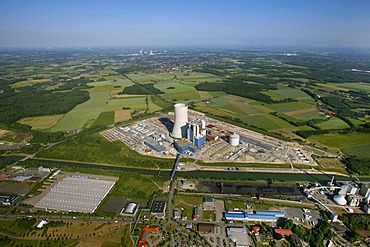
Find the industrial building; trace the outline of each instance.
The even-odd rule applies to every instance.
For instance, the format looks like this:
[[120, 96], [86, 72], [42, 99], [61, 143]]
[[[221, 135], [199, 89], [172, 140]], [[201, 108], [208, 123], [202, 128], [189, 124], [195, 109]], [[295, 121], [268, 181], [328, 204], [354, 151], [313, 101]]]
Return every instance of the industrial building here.
[[152, 139], [148, 139], [143, 143], [153, 150], [155, 150], [157, 152], [162, 152], [166, 151], [166, 149], [156, 141]]
[[166, 201], [158, 200], [156, 202], [155, 200], [152, 206], [150, 211], [152, 215], [153, 215], [159, 218], [163, 218], [165, 215], [166, 205]]
[[178, 152], [183, 153], [184, 153], [189, 150], [189, 149], [192, 145], [192, 143], [190, 141], [186, 140], [179, 140], [175, 142], [175, 148], [176, 148]]
[[121, 210], [120, 215], [126, 216], [135, 217], [138, 211], [139, 207], [137, 203], [131, 202], [129, 203], [127, 203], [125, 207]]
[[19, 197], [18, 195], [0, 195], [0, 203], [4, 205], [11, 205], [15, 203]]
[[48, 194], [42, 198], [39, 202], [36, 203], [35, 207], [39, 208], [43, 208], [47, 210], [53, 210], [74, 212], [93, 213], [101, 202], [113, 187], [116, 181], [89, 178], [85, 176], [70, 176], [55, 184]]
[[187, 135], [187, 139], [191, 141], [192, 142], [194, 146], [198, 147], [198, 148], [203, 146], [205, 144], [206, 138], [206, 123], [204, 119], [197, 119], [188, 123]]
[[283, 217], [285, 216], [284, 212], [274, 211], [255, 211], [255, 213], [247, 213], [243, 211], [229, 211], [224, 214], [226, 220], [247, 221], [268, 222], [276, 222], [279, 217]]
[[227, 235], [229, 240], [237, 247], [246, 247], [253, 246], [253, 242], [251, 238], [248, 236], [246, 227], [244, 226], [231, 226], [227, 227]]

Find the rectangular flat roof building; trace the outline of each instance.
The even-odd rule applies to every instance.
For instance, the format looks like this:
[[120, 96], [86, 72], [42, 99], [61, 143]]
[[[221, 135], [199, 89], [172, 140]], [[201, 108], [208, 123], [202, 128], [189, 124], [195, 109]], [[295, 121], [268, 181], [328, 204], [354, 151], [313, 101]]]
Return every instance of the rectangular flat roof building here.
[[159, 217], [164, 217], [164, 215], [166, 208], [166, 201], [161, 201], [157, 200], [159, 201], [154, 201], [153, 206], [152, 204], [151, 211], [150, 209], [151, 214], [155, 215]]
[[85, 176], [72, 176], [66, 178], [54, 185], [54, 186], [47, 195], [42, 198], [35, 206], [35, 207], [55, 210], [75, 212], [93, 213], [104, 198], [113, 187], [116, 181], [89, 178]]

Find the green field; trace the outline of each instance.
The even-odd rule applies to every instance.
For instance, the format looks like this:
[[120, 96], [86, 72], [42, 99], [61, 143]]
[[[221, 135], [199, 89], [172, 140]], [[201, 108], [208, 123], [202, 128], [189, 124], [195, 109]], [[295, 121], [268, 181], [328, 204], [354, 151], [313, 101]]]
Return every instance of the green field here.
[[114, 111], [110, 111], [108, 112], [102, 112], [99, 116], [94, 123], [92, 127], [99, 126], [104, 126], [109, 125], [114, 123], [115, 113]]
[[356, 156], [359, 158], [370, 158], [370, 143], [366, 143], [366, 144], [350, 146], [349, 147], [345, 147], [341, 148], [341, 152], [342, 152], [347, 155], [351, 155]]
[[278, 103], [266, 105], [270, 108], [275, 111], [280, 112], [288, 112], [300, 110], [304, 109], [315, 108], [313, 104], [305, 103], [307, 102], [303, 102], [297, 101], [299, 102], [292, 102]]
[[78, 105], [73, 109], [62, 117], [56, 125], [51, 128], [52, 132], [58, 131], [62, 131], [78, 129], [83, 128], [87, 123], [95, 121], [99, 117], [100, 113], [104, 111], [106, 106], [105, 106], [109, 99], [109, 91], [103, 91], [101, 92], [90, 92], [90, 99], [82, 104]]
[[111, 193], [110, 197], [116, 197], [136, 199], [143, 199], [148, 200], [153, 193], [158, 191], [163, 188], [156, 185], [163, 186], [163, 181], [166, 178], [160, 177], [158, 178], [146, 176], [141, 175], [137, 173], [123, 173], [119, 177], [119, 179], [116, 183]]
[[162, 159], [151, 157], [143, 156], [132, 150], [121, 142], [119, 141], [109, 142], [98, 133], [87, 133], [81, 134], [75, 138], [72, 138], [41, 152], [37, 155], [38, 157], [59, 159], [66, 160], [72, 160], [86, 162], [109, 164], [121, 166], [156, 168], [160, 167], [165, 168], [171, 168], [173, 165], [173, 159]]
[[328, 120], [315, 125], [316, 126], [322, 129], [328, 130], [333, 129], [342, 129], [349, 128], [349, 125], [347, 123], [340, 119], [335, 117], [333, 117]]
[[203, 197], [201, 196], [181, 195], [175, 195], [174, 198], [174, 208], [182, 209], [183, 208], [185, 210], [182, 210], [182, 216], [187, 216], [188, 220], [192, 218], [193, 211], [195, 206], [198, 206], [202, 205], [203, 199]]
[[35, 117], [23, 118], [18, 121], [19, 123], [31, 126], [33, 128], [31, 129], [39, 130], [51, 128], [53, 126], [63, 117], [62, 113], [61, 115], [57, 115], [45, 116]]
[[362, 91], [369, 93], [370, 93], [370, 85], [366, 83], [343, 83], [341, 84], [333, 84], [331, 85], [336, 85], [337, 87], [349, 90]]
[[329, 134], [312, 136], [307, 139], [312, 140], [313, 140], [321, 143], [328, 147], [335, 148], [339, 148], [364, 144], [368, 144], [370, 141], [370, 133], [351, 133], [347, 134]]
[[268, 92], [270, 92], [279, 95], [284, 98], [299, 99], [308, 99], [311, 97], [304, 92], [298, 89], [289, 87], [284, 85], [279, 84], [277, 87], [278, 87], [278, 90], [272, 90]]
[[[89, 100], [77, 106], [69, 112], [64, 115], [51, 129], [52, 132], [79, 129], [86, 127], [88, 127], [96, 121], [101, 125], [102, 118], [109, 115], [100, 115], [104, 112], [111, 112], [121, 110], [123, 107], [127, 107], [134, 111], [135, 110], [142, 111], [146, 110], [146, 101], [145, 103], [146, 96], [137, 96], [117, 98], [111, 98], [110, 96], [112, 91], [115, 91], [113, 85], [127, 86], [133, 83], [132, 82], [123, 80], [117, 80], [116, 82], [110, 81], [105, 81], [90, 83], [89, 84], [95, 86], [89, 92], [90, 96]], [[149, 112], [155, 112], [163, 108], [155, 104], [152, 97], [148, 97], [149, 105]], [[105, 123], [113, 123], [115, 120], [106, 120]], [[121, 87], [119, 91], [124, 90]]]

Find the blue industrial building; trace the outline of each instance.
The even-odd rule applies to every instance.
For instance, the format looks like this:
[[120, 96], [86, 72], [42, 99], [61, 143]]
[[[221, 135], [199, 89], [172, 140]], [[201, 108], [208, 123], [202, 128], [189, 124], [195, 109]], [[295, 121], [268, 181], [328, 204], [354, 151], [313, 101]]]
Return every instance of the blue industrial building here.
[[285, 217], [285, 213], [280, 211], [270, 211], [260, 210], [256, 210], [255, 213], [257, 215], [272, 215], [276, 217]]
[[224, 214], [226, 220], [248, 221], [271, 222], [276, 222], [278, 217], [283, 217], [286, 215], [282, 212], [274, 211], [257, 211], [254, 213], [248, 213], [241, 211], [229, 211]]
[[144, 145], [145, 144], [150, 148], [153, 150], [157, 151], [158, 152], [162, 152], [166, 151], [166, 149], [156, 141], [152, 139], [147, 139], [149, 140], [144, 141]]
[[179, 140], [175, 142], [175, 148], [181, 153], [185, 153], [192, 145], [192, 143], [186, 140]]
[[195, 137], [194, 140], [194, 145], [198, 147], [198, 148], [203, 146], [205, 144], [206, 138], [205, 136], [201, 136], [199, 137]]

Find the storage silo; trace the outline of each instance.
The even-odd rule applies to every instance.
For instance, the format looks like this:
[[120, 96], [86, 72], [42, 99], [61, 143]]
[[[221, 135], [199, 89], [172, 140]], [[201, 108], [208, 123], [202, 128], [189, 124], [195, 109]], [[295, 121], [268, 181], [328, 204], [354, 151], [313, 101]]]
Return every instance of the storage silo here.
[[174, 105], [174, 124], [173, 129], [171, 135], [175, 138], [181, 138], [186, 137], [187, 132], [188, 112], [188, 107], [187, 105], [182, 103], [179, 103]]
[[240, 141], [240, 137], [239, 135], [234, 133], [235, 134], [231, 134], [229, 137], [229, 144], [232, 146], [238, 146]]

